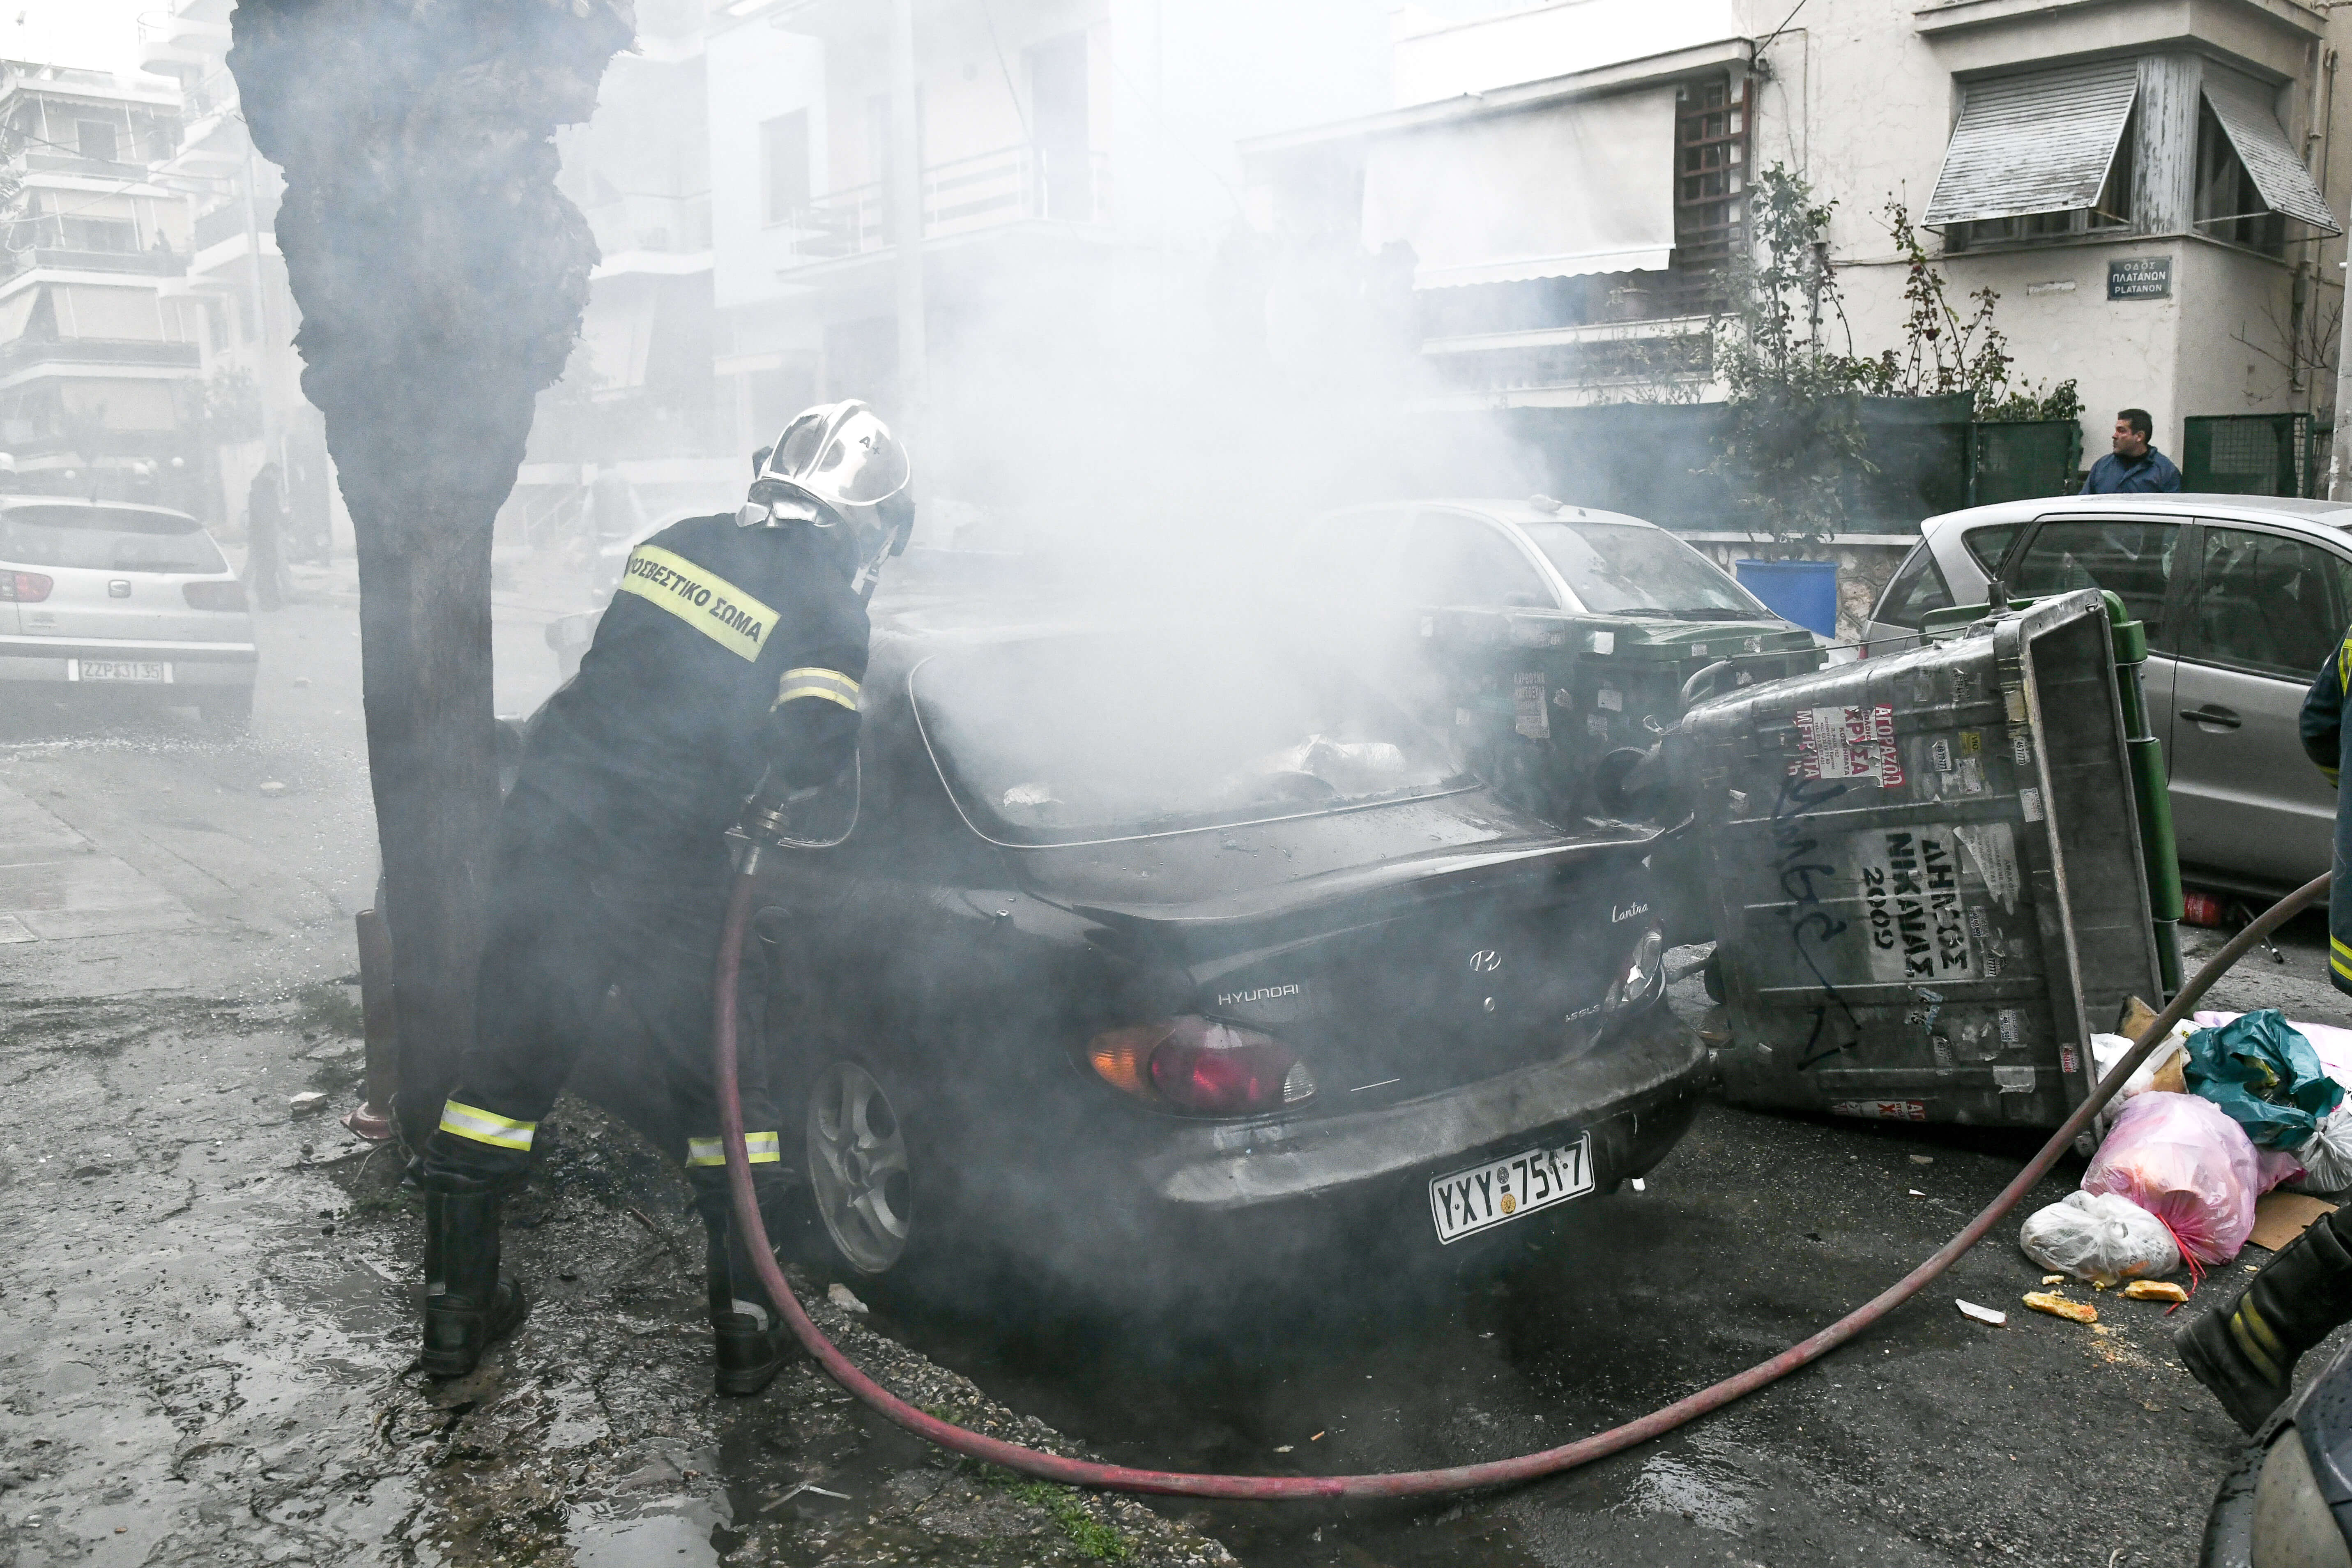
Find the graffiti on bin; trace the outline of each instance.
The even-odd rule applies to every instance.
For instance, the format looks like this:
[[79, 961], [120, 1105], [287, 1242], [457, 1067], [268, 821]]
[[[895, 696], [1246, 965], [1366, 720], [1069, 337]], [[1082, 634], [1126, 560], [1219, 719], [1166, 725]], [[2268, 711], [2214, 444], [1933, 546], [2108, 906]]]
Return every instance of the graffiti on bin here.
[[[1821, 840], [1808, 833], [1803, 817], [1849, 792], [1851, 783], [1811, 779], [1794, 773], [1783, 780], [1772, 815], [1772, 839], [1780, 889], [1793, 902], [1785, 915], [1792, 945], [1825, 994], [1813, 1009], [1811, 1027], [1799, 1062], [1801, 1070], [1851, 1047], [1860, 1023], [1822, 961], [1829, 945], [1849, 930], [1849, 922], [1836, 918], [1825, 906], [1821, 879], [1836, 879], [1836, 865], [1817, 859]], [[1822, 1041], [1831, 1028], [1832, 1005], [1843, 1017], [1846, 1028], [1825, 1047]]]
[[1794, 773], [1784, 780], [1770, 826], [1787, 939], [1804, 973], [1821, 993], [1798, 1064], [1801, 1071], [1853, 1048], [1863, 1023], [1846, 993], [1853, 984], [1921, 986], [2000, 978], [2010, 958], [2000, 913], [2014, 915], [2022, 881], [2012, 826], [2009, 823], [1876, 825], [1858, 830], [1823, 832], [1807, 818], [1856, 785], [1853, 779], [1811, 779]]

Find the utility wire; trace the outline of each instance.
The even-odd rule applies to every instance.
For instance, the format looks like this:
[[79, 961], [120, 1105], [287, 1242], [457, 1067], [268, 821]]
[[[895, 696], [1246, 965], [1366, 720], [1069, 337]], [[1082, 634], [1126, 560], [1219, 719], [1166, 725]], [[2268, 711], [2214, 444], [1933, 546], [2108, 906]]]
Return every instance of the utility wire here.
[[[1795, 5], [1774, 31], [1755, 47], [1753, 53], [1760, 54], [1783, 34], [1804, 6], [1806, 0], [1797, 0]], [[2352, 0], [2343, 0], [2343, 3], [2352, 3]]]

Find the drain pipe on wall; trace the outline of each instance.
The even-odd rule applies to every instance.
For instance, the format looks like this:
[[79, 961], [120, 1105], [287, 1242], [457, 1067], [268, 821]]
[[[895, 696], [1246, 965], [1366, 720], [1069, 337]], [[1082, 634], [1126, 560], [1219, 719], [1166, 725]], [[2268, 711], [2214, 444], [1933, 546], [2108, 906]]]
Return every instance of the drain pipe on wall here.
[[1034, 1478], [1073, 1486], [1139, 1493], [1244, 1500], [1290, 1500], [1428, 1496], [1515, 1485], [1566, 1471], [1643, 1443], [1777, 1381], [1862, 1334], [1937, 1278], [2011, 1214], [2179, 1020], [2189, 1016], [2211, 984], [2287, 920], [2326, 895], [2330, 879], [2324, 875], [2273, 906], [2210, 960], [2135, 1041], [2132, 1048], [1993, 1201], [1938, 1251], [1874, 1299], [1816, 1333], [1762, 1363], [1629, 1423], [1558, 1447], [1507, 1459], [1444, 1468], [1341, 1476], [1261, 1477], [1161, 1471], [1071, 1459], [990, 1437], [926, 1414], [892, 1394], [858, 1369], [808, 1318], [776, 1262], [754, 1195], [739, 1096], [738, 989], [760, 849], [746, 848], [734, 882], [718, 960], [714, 1056], [731, 1196], [757, 1273], [803, 1349], [845, 1389], [894, 1424], [945, 1449]]

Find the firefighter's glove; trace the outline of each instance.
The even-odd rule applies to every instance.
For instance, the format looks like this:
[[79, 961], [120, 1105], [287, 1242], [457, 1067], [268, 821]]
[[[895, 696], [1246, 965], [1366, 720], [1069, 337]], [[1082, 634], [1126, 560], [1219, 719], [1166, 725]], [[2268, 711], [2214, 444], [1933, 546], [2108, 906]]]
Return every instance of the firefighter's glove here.
[[754, 844], [783, 850], [825, 847], [842, 841], [856, 812], [855, 784], [845, 779], [831, 784], [806, 786], [779, 793], [764, 792], [747, 802], [742, 831]]

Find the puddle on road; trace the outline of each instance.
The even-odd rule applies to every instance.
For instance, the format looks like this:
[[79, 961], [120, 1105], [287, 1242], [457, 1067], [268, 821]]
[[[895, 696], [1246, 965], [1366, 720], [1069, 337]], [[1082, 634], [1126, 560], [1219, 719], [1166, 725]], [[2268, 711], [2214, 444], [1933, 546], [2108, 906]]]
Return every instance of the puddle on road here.
[[1755, 1511], [1748, 1475], [1734, 1460], [1738, 1447], [1716, 1433], [1701, 1429], [1671, 1448], [1653, 1453], [1631, 1483], [1627, 1498], [1612, 1510], [1621, 1515], [1679, 1516], [1707, 1529], [1738, 1534], [1752, 1527]]
[[721, 1558], [712, 1543], [713, 1530], [725, 1522], [705, 1505], [683, 1512], [657, 1514], [623, 1521], [573, 1518], [569, 1529], [574, 1568], [715, 1568]]

